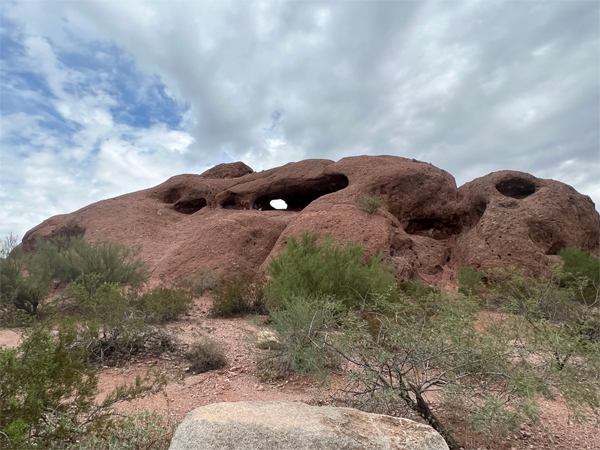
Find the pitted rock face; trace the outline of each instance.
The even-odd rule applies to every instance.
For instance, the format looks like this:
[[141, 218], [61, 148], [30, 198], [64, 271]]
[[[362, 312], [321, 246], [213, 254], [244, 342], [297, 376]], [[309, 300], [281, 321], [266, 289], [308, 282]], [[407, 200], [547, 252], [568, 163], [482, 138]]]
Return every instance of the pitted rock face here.
[[[264, 269], [270, 258], [282, 250], [288, 238], [308, 231], [331, 236], [343, 242], [356, 241], [363, 244], [370, 255], [381, 253], [396, 268], [398, 279], [403, 280], [419, 275], [429, 282], [447, 284], [460, 269], [467, 266], [483, 270], [495, 267], [522, 267], [535, 276], [545, 272], [561, 248], [579, 247], [597, 254], [600, 241], [600, 218], [590, 198], [557, 181], [540, 179], [526, 173], [511, 171], [495, 172], [458, 187], [450, 174], [427, 163], [393, 156], [359, 156], [339, 160], [307, 160], [256, 173], [244, 163], [221, 164], [200, 175], [178, 175], [156, 187], [93, 204], [73, 213], [52, 217], [26, 233], [23, 242], [25, 251], [31, 251], [37, 238], [84, 234], [88, 240], [104, 239], [143, 246], [143, 256], [151, 267], [154, 281], [164, 277], [169, 280], [210, 268], [221, 275], [235, 271], [255, 272]], [[360, 208], [358, 200], [365, 195], [380, 196], [386, 204], [372, 215]], [[277, 199], [284, 200], [288, 208], [276, 211], [269, 202]]]

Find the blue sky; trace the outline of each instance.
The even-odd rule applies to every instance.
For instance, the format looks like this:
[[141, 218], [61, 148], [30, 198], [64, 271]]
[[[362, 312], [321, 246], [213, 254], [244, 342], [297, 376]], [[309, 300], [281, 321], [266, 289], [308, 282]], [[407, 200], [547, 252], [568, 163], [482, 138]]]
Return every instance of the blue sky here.
[[12, 232], [19, 235], [52, 215], [71, 212], [93, 202], [158, 184], [174, 174], [201, 172], [218, 163], [243, 160], [257, 171], [306, 158], [339, 158], [363, 154], [392, 154], [427, 161], [452, 173], [459, 185], [495, 170], [513, 169], [563, 181], [600, 203], [600, 3], [593, 1], [550, 2], [482, 1], [427, 2], [256, 2], [38, 1], [2, 2], [0, 40], [0, 237]]

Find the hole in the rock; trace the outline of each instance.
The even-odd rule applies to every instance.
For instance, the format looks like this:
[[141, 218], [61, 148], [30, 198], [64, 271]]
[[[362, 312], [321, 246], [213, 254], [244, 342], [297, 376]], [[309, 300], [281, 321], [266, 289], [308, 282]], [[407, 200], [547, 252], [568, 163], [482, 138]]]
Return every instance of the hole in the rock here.
[[545, 253], [547, 255], [558, 255], [559, 251], [566, 247], [566, 245], [562, 242], [554, 242], [550, 247]]
[[283, 200], [280, 199], [270, 200], [270, 205], [271, 205], [273, 209], [280, 210], [286, 210], [287, 208], [287, 203]]
[[206, 199], [202, 198], [195, 199], [190, 199], [177, 202], [174, 206], [174, 209], [178, 212], [185, 214], [192, 214], [198, 211], [207, 205]]
[[451, 235], [460, 233], [462, 229], [461, 225], [451, 220], [429, 219], [412, 219], [408, 224], [405, 230], [408, 234], [426, 236], [435, 239], [448, 239]]
[[315, 179], [303, 180], [284, 180], [276, 185], [271, 185], [268, 192], [257, 198], [253, 203], [253, 208], [261, 210], [272, 210], [277, 209], [270, 202], [274, 200], [282, 200], [287, 206], [284, 210], [291, 211], [300, 211], [319, 197], [341, 190], [348, 186], [349, 182], [346, 176], [341, 174], [329, 174]]
[[531, 195], [535, 192], [535, 184], [528, 180], [521, 178], [515, 177], [500, 182], [496, 184], [496, 188], [499, 192], [505, 196], [517, 199], [522, 199], [527, 197]]

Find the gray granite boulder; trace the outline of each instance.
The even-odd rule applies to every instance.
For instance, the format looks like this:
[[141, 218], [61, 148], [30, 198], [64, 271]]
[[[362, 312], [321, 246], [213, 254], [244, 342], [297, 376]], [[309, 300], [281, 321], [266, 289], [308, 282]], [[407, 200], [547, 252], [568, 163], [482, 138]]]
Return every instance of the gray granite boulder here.
[[405, 419], [366, 413], [351, 408], [317, 407], [297, 402], [232, 402], [206, 405], [191, 411], [177, 429], [170, 446], [170, 450], [299, 450], [307, 449], [348, 450], [448, 450], [447, 445], [441, 436], [430, 427]]

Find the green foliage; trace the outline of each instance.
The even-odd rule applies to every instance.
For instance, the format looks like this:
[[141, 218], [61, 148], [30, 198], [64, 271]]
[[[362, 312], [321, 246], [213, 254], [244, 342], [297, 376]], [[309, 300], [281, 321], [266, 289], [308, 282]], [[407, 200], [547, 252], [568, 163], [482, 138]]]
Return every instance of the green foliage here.
[[64, 282], [70, 282], [82, 275], [98, 274], [100, 283], [114, 283], [138, 287], [146, 282], [148, 276], [147, 265], [140, 259], [141, 247], [129, 248], [120, 243], [101, 241], [90, 243], [81, 236], [68, 238], [59, 238], [49, 241], [38, 239], [36, 243], [36, 249], [31, 259], [31, 267], [33, 271], [46, 274], [46, 277]]
[[224, 349], [222, 345], [204, 336], [202, 339], [193, 343], [185, 356], [190, 363], [189, 371], [194, 374], [197, 374], [220, 369], [226, 366], [227, 362]]
[[157, 355], [175, 349], [176, 343], [172, 333], [153, 324], [163, 323], [176, 318], [181, 314], [186, 312], [190, 302], [189, 296], [182, 291], [162, 287], [136, 298], [134, 293], [127, 297], [116, 283], [105, 283], [97, 285], [98, 275], [80, 276], [64, 293], [73, 301], [79, 317], [82, 321], [79, 330], [79, 338], [89, 351], [88, 360], [105, 365], [114, 365], [119, 364], [141, 354], [146, 355]]
[[59, 238], [47, 241], [41, 240], [36, 241], [36, 251], [31, 255], [24, 255], [20, 248], [13, 249], [6, 257], [0, 259], [0, 272], [2, 288], [0, 296], [0, 308], [6, 309], [11, 303], [16, 308], [24, 311], [31, 315], [36, 315], [40, 304], [47, 294], [53, 281], [68, 282], [82, 279], [90, 291], [106, 283], [121, 286], [140, 287], [147, 279], [147, 268], [139, 256], [140, 248], [129, 249], [122, 244], [106, 242], [87, 243], [81, 236], [71, 238]]
[[120, 420], [114, 421], [111, 427], [98, 432], [90, 432], [85, 434], [75, 443], [55, 444], [51, 450], [168, 450], [173, 435], [177, 425], [172, 419], [167, 419], [154, 412], [145, 411], [138, 414], [131, 414]]
[[583, 251], [578, 248], [565, 248], [558, 252], [564, 263], [562, 268], [566, 276], [567, 283], [575, 283], [579, 285], [582, 301], [589, 304], [597, 303], [600, 299], [599, 297], [600, 283], [600, 259], [590, 254], [590, 251]]
[[590, 254], [590, 251], [583, 251], [578, 248], [566, 248], [559, 251], [558, 255], [564, 260], [563, 269], [566, 273], [576, 277], [585, 277], [597, 285], [600, 280], [600, 259]]
[[373, 214], [380, 208], [384, 205], [384, 201], [381, 197], [377, 196], [371, 196], [366, 194], [358, 199], [357, 204], [369, 214]]
[[292, 237], [288, 240], [286, 249], [270, 261], [267, 272], [271, 279], [267, 289], [268, 298], [271, 305], [276, 308], [286, 307], [286, 299], [292, 296], [303, 297], [336, 297], [347, 307], [354, 308], [362, 307], [371, 301], [378, 294], [385, 293], [396, 282], [392, 271], [383, 264], [380, 256], [370, 258], [367, 263], [363, 264], [364, 248], [357, 243], [349, 242], [343, 247], [329, 238], [320, 243], [316, 234], [304, 233], [299, 241]]
[[255, 280], [251, 275], [243, 274], [239, 274], [220, 282], [212, 289], [213, 303], [210, 312], [214, 317], [230, 317], [255, 313], [256, 314], [262, 314], [266, 313], [266, 306], [265, 297], [263, 289], [264, 284], [264, 280]]
[[[363, 404], [378, 396], [387, 398], [387, 410], [402, 410], [392, 402], [404, 404], [443, 435], [451, 449], [460, 448], [453, 436], [456, 430], [448, 429], [441, 418], [443, 410], [461, 410], [465, 425], [493, 437], [517, 428], [524, 421], [536, 422], [539, 418], [537, 397], [552, 398], [559, 394], [568, 402], [577, 418], [591, 417], [600, 405], [600, 343], [589, 336], [590, 327], [600, 322], [591, 310], [576, 317], [584, 323], [569, 319], [575, 305], [584, 306], [571, 300], [569, 308], [563, 308], [564, 293], [550, 291], [564, 289], [555, 284], [533, 287], [539, 281], [523, 278], [519, 287], [514, 279], [510, 288], [504, 287], [502, 304], [510, 305], [511, 314], [487, 317], [479, 310], [477, 297], [463, 295], [453, 298], [443, 293], [432, 293], [429, 298], [416, 299], [400, 295], [389, 302], [385, 312], [381, 307], [364, 321], [365, 315], [355, 317], [346, 323], [343, 344], [332, 339], [328, 345], [337, 350], [354, 368], [348, 379], [347, 395], [362, 399]], [[430, 402], [426, 393], [441, 392], [445, 408]], [[519, 298], [509, 298], [509, 292], [518, 292]], [[551, 305], [543, 304], [550, 297]], [[539, 295], [530, 299], [539, 289]]]
[[161, 286], [150, 291], [142, 295], [137, 302], [137, 308], [145, 314], [145, 322], [161, 324], [170, 322], [176, 320], [178, 317], [187, 313], [192, 302], [192, 294], [188, 291]]
[[284, 299], [283, 309], [271, 311], [272, 326], [276, 333], [276, 341], [278, 345], [270, 348], [277, 351], [272, 361], [275, 370], [280, 373], [291, 371], [316, 375], [321, 375], [338, 366], [339, 360], [336, 354], [324, 345], [327, 334], [333, 332], [342, 315], [344, 308], [343, 304], [337, 299], [326, 296], [313, 297], [293, 295]]
[[458, 273], [457, 278], [459, 285], [458, 292], [466, 295], [470, 294], [475, 295], [479, 295], [482, 291], [483, 287], [483, 283], [484, 273], [470, 267], [465, 267]]
[[33, 271], [29, 271], [28, 277], [23, 275], [24, 271], [29, 269], [26, 258], [22, 255], [20, 251], [14, 251], [9, 257], [0, 259], [0, 283], [2, 287], [0, 293], [0, 308], [5, 309], [9, 304], [31, 315], [35, 315], [41, 302], [48, 291], [51, 280], [43, 273]]
[[80, 435], [90, 429], [102, 430], [110, 425], [111, 407], [116, 403], [157, 392], [164, 386], [165, 380], [161, 377], [152, 380], [137, 378], [135, 385], [118, 387], [100, 403], [96, 403], [97, 387], [97, 378], [93, 370], [86, 365], [87, 351], [78, 339], [77, 327], [73, 321], [62, 321], [56, 333], [50, 333], [44, 325], [36, 326], [17, 349], [0, 349], [0, 438], [12, 449], [49, 448], [58, 443], [75, 442]]

